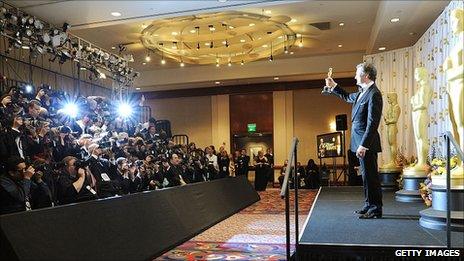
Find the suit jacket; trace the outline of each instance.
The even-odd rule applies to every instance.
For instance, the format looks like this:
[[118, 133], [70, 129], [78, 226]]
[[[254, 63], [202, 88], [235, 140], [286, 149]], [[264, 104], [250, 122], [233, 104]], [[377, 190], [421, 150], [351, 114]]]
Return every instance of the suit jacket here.
[[349, 103], [353, 103], [352, 112], [352, 117], [351, 144], [350, 149], [355, 152], [360, 145], [369, 149], [369, 151], [374, 153], [381, 152], [381, 147], [380, 136], [377, 130], [380, 123], [382, 112], [383, 103], [381, 93], [375, 83], [369, 87], [359, 100], [356, 101], [361, 92], [349, 93], [337, 85], [332, 92], [335, 95]]

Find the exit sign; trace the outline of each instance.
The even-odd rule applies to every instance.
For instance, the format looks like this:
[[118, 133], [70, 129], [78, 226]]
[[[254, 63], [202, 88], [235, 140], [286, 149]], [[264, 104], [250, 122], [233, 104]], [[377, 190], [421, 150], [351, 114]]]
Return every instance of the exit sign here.
[[251, 124], [247, 124], [247, 128], [248, 132], [256, 132], [256, 123], [249, 123]]

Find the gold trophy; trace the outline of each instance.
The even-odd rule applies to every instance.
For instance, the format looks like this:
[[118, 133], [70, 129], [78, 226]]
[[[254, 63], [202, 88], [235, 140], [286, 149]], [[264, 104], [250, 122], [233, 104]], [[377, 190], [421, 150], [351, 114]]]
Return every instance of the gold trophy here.
[[[331, 87], [328, 86], [324, 86], [322, 91], [321, 94], [324, 95], [330, 95], [331, 93]], [[328, 78], [331, 78], [332, 76], [332, 68], [329, 68], [329, 70], [327, 74]]]

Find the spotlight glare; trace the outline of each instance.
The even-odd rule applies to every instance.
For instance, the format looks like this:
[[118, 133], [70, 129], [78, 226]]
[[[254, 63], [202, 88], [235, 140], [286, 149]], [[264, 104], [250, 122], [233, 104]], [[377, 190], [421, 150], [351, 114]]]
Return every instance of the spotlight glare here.
[[61, 111], [66, 115], [70, 117], [71, 118], [76, 118], [78, 114], [78, 107], [75, 103], [70, 102], [66, 104], [65, 104]]
[[26, 85], [25, 88], [25, 92], [28, 93], [32, 93], [33, 91], [33, 87], [30, 85]]
[[118, 107], [118, 115], [123, 118], [129, 118], [131, 117], [133, 112], [132, 108], [128, 103], [122, 102], [121, 102]]

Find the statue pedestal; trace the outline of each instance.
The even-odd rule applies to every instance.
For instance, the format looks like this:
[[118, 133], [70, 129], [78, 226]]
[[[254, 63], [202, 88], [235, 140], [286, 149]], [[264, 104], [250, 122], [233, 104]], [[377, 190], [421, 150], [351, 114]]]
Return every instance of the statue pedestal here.
[[402, 169], [401, 167], [392, 167], [390, 168], [380, 168], [379, 171], [381, 186], [382, 191], [397, 191], [398, 189], [398, 181], [397, 181], [400, 175], [401, 175]]
[[422, 202], [423, 200], [420, 193], [419, 189], [420, 187], [420, 183], [423, 183], [427, 177], [428, 170], [422, 169], [424, 170], [418, 169], [407, 168], [403, 170], [403, 180], [402, 178], [403, 189], [396, 192], [395, 200], [401, 202]]
[[[447, 201], [446, 186], [440, 186], [433, 183], [432, 186], [432, 207], [421, 211], [420, 212], [421, 217], [419, 221], [420, 225], [427, 228], [434, 229], [442, 230], [446, 230], [446, 213]], [[454, 188], [452, 187], [450, 192], [451, 198], [451, 224], [450, 226], [452, 231], [464, 232], [464, 188]]]

